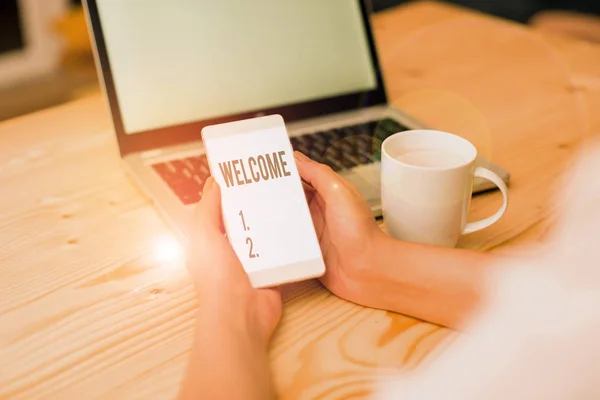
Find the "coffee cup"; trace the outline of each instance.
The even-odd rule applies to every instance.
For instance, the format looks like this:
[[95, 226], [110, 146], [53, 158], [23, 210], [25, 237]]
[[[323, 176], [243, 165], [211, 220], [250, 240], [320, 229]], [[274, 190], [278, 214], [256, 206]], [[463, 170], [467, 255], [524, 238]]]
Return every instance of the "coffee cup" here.
[[[508, 204], [508, 189], [503, 180], [495, 173], [487, 169], [476, 165], [477, 151], [474, 145], [465, 139], [449, 133], [432, 130], [411, 130], [395, 134], [387, 138], [382, 145], [381, 168], [381, 187], [382, 209], [385, 226], [390, 235], [401, 240], [447, 247], [455, 247], [461, 235], [475, 232], [486, 228], [497, 222], [505, 214]], [[503, 198], [503, 204], [494, 215], [476, 222], [467, 222], [475, 176], [491, 181], [499, 188]]]

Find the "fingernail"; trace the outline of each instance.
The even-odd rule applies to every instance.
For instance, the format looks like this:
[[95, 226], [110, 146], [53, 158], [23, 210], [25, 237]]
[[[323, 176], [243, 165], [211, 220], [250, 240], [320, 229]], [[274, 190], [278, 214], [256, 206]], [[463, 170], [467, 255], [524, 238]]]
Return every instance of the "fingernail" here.
[[309, 158], [302, 153], [298, 151], [295, 151], [294, 153], [294, 157], [295, 157], [297, 161], [302, 162], [306, 162], [310, 160]]

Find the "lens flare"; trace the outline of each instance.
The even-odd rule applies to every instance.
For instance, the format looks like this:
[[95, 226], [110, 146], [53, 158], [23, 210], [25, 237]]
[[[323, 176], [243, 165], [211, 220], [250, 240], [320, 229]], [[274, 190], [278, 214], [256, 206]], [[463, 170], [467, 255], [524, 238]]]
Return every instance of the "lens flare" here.
[[155, 243], [153, 247], [155, 260], [159, 263], [170, 263], [184, 260], [183, 259], [184, 251], [182, 244], [175, 239], [174, 237], [165, 235], [157, 238]]

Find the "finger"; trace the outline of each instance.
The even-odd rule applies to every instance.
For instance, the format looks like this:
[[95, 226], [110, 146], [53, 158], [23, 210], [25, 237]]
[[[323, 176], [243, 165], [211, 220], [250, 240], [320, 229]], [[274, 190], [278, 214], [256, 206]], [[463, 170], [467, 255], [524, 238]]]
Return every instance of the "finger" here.
[[193, 223], [193, 229], [187, 251], [187, 266], [193, 276], [212, 282], [213, 287], [218, 287], [221, 282], [238, 282], [243, 279], [245, 284], [249, 282], [246, 274], [230, 243], [224, 234], [221, 207], [221, 194], [219, 184], [210, 176], [205, 183], [201, 199], [196, 208]]
[[302, 181], [302, 184], [307, 202], [309, 204], [311, 203], [316, 193], [315, 189], [313, 188], [309, 185], [306, 182]]
[[211, 175], [206, 181], [203, 190], [202, 198], [196, 207], [193, 226], [196, 234], [222, 235], [224, 233], [221, 209], [221, 200], [220, 187]]
[[187, 250], [188, 263], [195, 265], [200, 263], [208, 254], [212, 254], [213, 249], [224, 239], [223, 232], [223, 226], [221, 214], [221, 206], [219, 185], [214, 180], [214, 178], [209, 177], [204, 184], [203, 193], [200, 201], [196, 206], [192, 222], [190, 228], [190, 239]]
[[299, 173], [302, 179], [315, 189], [327, 203], [329, 198], [337, 193], [339, 194], [340, 189], [346, 190], [350, 189], [344, 179], [336, 173], [329, 167], [323, 164], [318, 163], [301, 153], [296, 151], [294, 155]]
[[271, 299], [272, 300], [277, 300], [281, 301], [282, 297], [282, 292], [280, 287], [278, 286], [274, 286], [276, 287], [271, 287], [258, 289], [258, 290], [261, 294], [262, 295]]
[[258, 289], [258, 299], [259, 303], [258, 307], [261, 311], [265, 312], [267, 317], [263, 320], [267, 324], [264, 328], [269, 331], [269, 337], [273, 332], [273, 331], [281, 317], [282, 311], [282, 298], [281, 289], [278, 287], [272, 287], [270, 288]]
[[314, 188], [307, 183], [303, 180], [300, 182], [302, 182], [303, 190], [304, 188], [305, 192], [314, 192]]

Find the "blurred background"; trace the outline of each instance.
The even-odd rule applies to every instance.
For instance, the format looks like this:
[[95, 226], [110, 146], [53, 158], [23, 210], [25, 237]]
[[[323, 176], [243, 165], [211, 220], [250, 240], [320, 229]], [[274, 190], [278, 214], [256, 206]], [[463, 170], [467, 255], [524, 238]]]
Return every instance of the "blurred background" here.
[[[11, 118], [50, 107], [99, 92], [93, 57], [85, 20], [80, 0], [0, 0], [0, 120]], [[447, 2], [558, 34], [600, 44], [600, 0], [456, 0]], [[407, 2], [406, 0], [372, 0], [373, 11], [382, 12]]]

